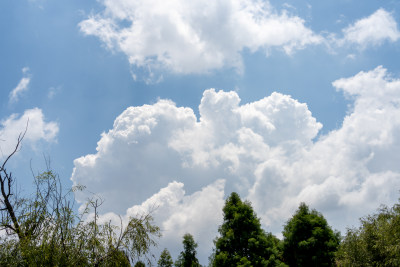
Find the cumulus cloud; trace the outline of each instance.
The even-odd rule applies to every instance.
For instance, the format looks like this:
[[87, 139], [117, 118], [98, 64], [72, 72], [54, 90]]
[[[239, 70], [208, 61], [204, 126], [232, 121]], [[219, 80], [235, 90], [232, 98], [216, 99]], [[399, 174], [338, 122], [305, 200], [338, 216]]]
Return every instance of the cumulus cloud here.
[[7, 118], [0, 121], [0, 139], [1, 157], [7, 155], [15, 148], [16, 140], [19, 135], [24, 132], [27, 126], [28, 126], [26, 134], [24, 140], [24, 144], [28, 144], [34, 148], [36, 143], [42, 140], [47, 142], [51, 142], [55, 141], [58, 133], [59, 127], [56, 122], [46, 122], [42, 110], [38, 108], [26, 110], [21, 116], [18, 114], [12, 114]]
[[[263, 151], [274, 148], [273, 153], [283, 153], [280, 147], [310, 146], [321, 125], [312, 116], [306, 105], [282, 94], [276, 93], [259, 101], [240, 106], [239, 96], [234, 92], [227, 92], [211, 90], [205, 91], [200, 106], [200, 120], [197, 119], [192, 109], [178, 107], [170, 100], [161, 100], [154, 104], [128, 108], [115, 120], [113, 129], [102, 135], [97, 147], [97, 153], [88, 155], [75, 160], [75, 167], [72, 180], [90, 186], [92, 192], [99, 192], [107, 198], [114, 199], [120, 197], [120, 192], [106, 189], [103, 185], [116, 186], [123, 191], [129, 188], [126, 183], [132, 182], [132, 186], [143, 189], [125, 199], [128, 205], [134, 201], [144, 201], [148, 196], [149, 190], [153, 194], [159, 190], [159, 184], [174, 180], [196, 184], [195, 189], [219, 178], [233, 177], [231, 173], [242, 172], [246, 173], [244, 162], [251, 164], [264, 161], [269, 154]], [[122, 178], [127, 182], [117, 183], [113, 180]], [[145, 162], [154, 166], [149, 168]]]
[[160, 251], [167, 246], [172, 254], [178, 255], [181, 250], [182, 242], [182, 238], [185, 233], [192, 233], [199, 246], [198, 252], [199, 256], [203, 258], [208, 257], [209, 253], [212, 249], [212, 242], [209, 240], [213, 240], [217, 234], [217, 226], [222, 220], [222, 215], [221, 211], [224, 204], [224, 180], [218, 180], [190, 195], [185, 194], [183, 183], [173, 182], [148, 199], [140, 205], [134, 206], [127, 210], [127, 216], [133, 216], [153, 210], [156, 221], [163, 223], [160, 225], [163, 236], [159, 245]]
[[[171, 182], [165, 187], [142, 203], [128, 208], [123, 216], [121, 216], [113, 212], [108, 212], [99, 216], [99, 223], [106, 223], [110, 222], [119, 226], [125, 227], [131, 217], [140, 217], [150, 213], [159, 224], [163, 237], [158, 243], [158, 251], [152, 253], [161, 253], [162, 249], [168, 247], [169, 251], [176, 257], [181, 250], [183, 234], [192, 233], [196, 241], [200, 245], [197, 251], [200, 258], [207, 258], [212, 248], [212, 242], [209, 240], [213, 240], [217, 234], [217, 227], [209, 227], [218, 225], [222, 220], [222, 215], [221, 211], [224, 204], [224, 180], [218, 180], [190, 195], [186, 194], [183, 183], [175, 182]], [[86, 220], [92, 219], [95, 214], [91, 213], [87, 216]]]
[[323, 39], [305, 26], [305, 21], [297, 16], [291, 16], [286, 11], [276, 12], [267, 1], [249, 0], [223, 0], [208, 2], [199, 0], [191, 1], [180, 0], [167, 2], [160, 0], [147, 1], [143, 0], [137, 1], [120, 0], [116, 1], [102, 0], [104, 7], [103, 12], [91, 15], [79, 24], [81, 30], [84, 34], [97, 36], [105, 46], [113, 50], [119, 50], [126, 54], [134, 68], [146, 71], [150, 77], [158, 70], [166, 70], [175, 73], [206, 73], [212, 70], [227, 67], [242, 71], [242, 59], [241, 54], [242, 50], [256, 51], [261, 49], [266, 51], [271, 48], [281, 48], [289, 54], [308, 45], [320, 43]]
[[368, 17], [360, 19], [353, 24], [347, 27], [343, 30], [344, 37], [337, 42], [341, 45], [346, 44], [354, 44], [363, 49], [369, 46], [374, 46], [381, 45], [385, 41], [396, 42], [400, 37], [400, 32], [398, 31], [397, 24], [391, 13], [381, 8]]
[[[393, 203], [398, 197], [398, 190], [400, 186], [400, 168], [397, 163], [400, 159], [397, 152], [400, 144], [400, 117], [400, 80], [391, 78], [383, 67], [378, 67], [371, 71], [359, 73], [353, 77], [341, 79], [334, 82], [333, 86], [354, 100], [353, 106], [349, 113], [344, 119], [342, 127], [323, 136], [308, 149], [302, 152], [300, 158], [293, 162], [286, 165], [287, 157], [278, 162], [283, 166], [276, 168], [277, 164], [263, 166], [251, 193], [251, 199], [254, 199], [256, 206], [267, 211], [262, 217], [267, 221], [280, 214], [287, 213], [300, 201], [304, 201], [325, 212], [336, 226], [342, 229], [350, 223], [355, 223], [356, 218], [364, 215], [382, 203]], [[283, 197], [279, 206], [269, 210], [265, 206], [265, 202], [261, 196], [264, 190], [262, 186], [267, 176], [282, 177], [278, 180], [284, 181]], [[341, 214], [340, 218], [333, 215], [337, 213]]]
[[[142, 207], [148, 207], [148, 203], [177, 202], [176, 195], [182, 198], [182, 191], [177, 186], [184, 183], [188, 195], [192, 195], [185, 204], [166, 209], [161, 207], [162, 213], [168, 214], [172, 212], [174, 216], [160, 217], [158, 223], [166, 229], [166, 239], [175, 244], [180, 244], [182, 236], [176, 235], [188, 231], [200, 238], [205, 248], [210, 248], [220, 222], [224, 191], [238, 191], [245, 197], [254, 182], [254, 171], [259, 164], [278, 155], [288, 153], [296, 147], [309, 147], [321, 126], [312, 116], [306, 105], [284, 95], [276, 93], [257, 102], [241, 105], [239, 96], [234, 92], [227, 92], [211, 90], [205, 91], [200, 106], [200, 117], [198, 121], [192, 109], [179, 107], [169, 100], [161, 100], [154, 104], [128, 108], [115, 120], [113, 128], [108, 133], [103, 133], [97, 147], [97, 153], [82, 157], [74, 161], [73, 182], [86, 185], [91, 192], [98, 192], [105, 200], [103, 207], [105, 212], [123, 213], [134, 204], [143, 203]], [[162, 200], [166, 190], [158, 191], [172, 181], [177, 181], [167, 191], [174, 187], [175, 196], [170, 200]], [[89, 197], [84, 191], [76, 194], [77, 200], [83, 202]], [[226, 180], [226, 186], [221, 182], [214, 182], [219, 179]], [[203, 235], [201, 228], [209, 233]], [[148, 199], [154, 193], [156, 197]]]
[[10, 103], [18, 102], [19, 99], [21, 95], [29, 89], [29, 85], [31, 77], [31, 76], [29, 73], [29, 69], [28, 67], [24, 67], [22, 70], [23, 74], [23, 77], [15, 88], [11, 91], [9, 95], [9, 99]]
[[[126, 216], [149, 209], [153, 204], [160, 207], [155, 211], [157, 222], [165, 231], [164, 244], [170, 249], [177, 252], [180, 248], [181, 236], [185, 231], [191, 232], [209, 249], [220, 223], [224, 196], [235, 191], [252, 202], [266, 229], [276, 234], [282, 231], [282, 226], [302, 201], [322, 212], [333, 226], [340, 230], [357, 223], [358, 218], [372, 211], [382, 203], [391, 204], [397, 200], [400, 186], [400, 99], [400, 80], [392, 77], [380, 66], [373, 70], [359, 73], [352, 77], [339, 79], [333, 82], [333, 86], [353, 101], [341, 127], [315, 139], [322, 126], [312, 115], [306, 104], [301, 103], [289, 96], [274, 92], [261, 100], [241, 105], [238, 93], [209, 89], [204, 92], [199, 108], [199, 119], [190, 108], [178, 107], [170, 100], [160, 100], [155, 104], [128, 108], [115, 120], [113, 128], [102, 136], [98, 144], [96, 153], [79, 158], [74, 161], [73, 182], [87, 185], [90, 191], [97, 192], [105, 198], [104, 212], [122, 213]], [[82, 202], [87, 198], [87, 193], [81, 192], [75, 196]], [[204, 261], [208, 253], [203, 251]]]

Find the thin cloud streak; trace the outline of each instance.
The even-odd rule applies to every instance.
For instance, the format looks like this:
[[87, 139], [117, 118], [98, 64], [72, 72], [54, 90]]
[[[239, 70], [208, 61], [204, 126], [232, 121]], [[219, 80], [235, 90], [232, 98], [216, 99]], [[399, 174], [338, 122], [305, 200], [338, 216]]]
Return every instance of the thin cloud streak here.
[[31, 76], [29, 73], [29, 69], [28, 67], [24, 67], [22, 70], [24, 76], [20, 81], [16, 87], [10, 92], [9, 97], [9, 102], [12, 103], [18, 102], [19, 99], [23, 93], [29, 90], [29, 86], [31, 78]]

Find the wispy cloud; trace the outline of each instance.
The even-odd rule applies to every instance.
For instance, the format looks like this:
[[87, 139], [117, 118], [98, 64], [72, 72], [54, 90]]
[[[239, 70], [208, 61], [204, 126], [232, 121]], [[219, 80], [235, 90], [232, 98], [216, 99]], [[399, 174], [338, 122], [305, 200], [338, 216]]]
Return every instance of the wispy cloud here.
[[21, 95], [25, 92], [29, 90], [29, 86], [31, 78], [31, 76], [29, 72], [29, 68], [27, 67], [22, 68], [23, 76], [22, 78], [16, 87], [10, 92], [9, 97], [9, 102], [12, 103], [18, 102], [19, 99]]
[[53, 99], [55, 95], [61, 91], [62, 87], [61, 86], [57, 86], [55, 87], [51, 87], [48, 89], [48, 93], [47, 95], [48, 99]]

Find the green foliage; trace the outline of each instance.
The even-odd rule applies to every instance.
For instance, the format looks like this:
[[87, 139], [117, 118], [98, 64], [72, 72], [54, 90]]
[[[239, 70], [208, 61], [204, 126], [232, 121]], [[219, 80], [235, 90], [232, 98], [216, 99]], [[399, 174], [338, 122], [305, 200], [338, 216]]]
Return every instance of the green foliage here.
[[[62, 195], [58, 178], [52, 171], [47, 171], [36, 177], [35, 182], [37, 186], [37, 191], [33, 197], [20, 200], [20, 206], [14, 206], [18, 220], [20, 231], [19, 235], [8, 226], [11, 220], [1, 220], [1, 227], [7, 230], [8, 235], [0, 240], [0, 266], [12, 265], [29, 266], [85, 266], [89, 265], [106, 266], [130, 266], [129, 260], [149, 253], [150, 247], [156, 245], [155, 238], [160, 236], [159, 228], [153, 224], [153, 218], [149, 215], [145, 215], [135, 218], [130, 218], [128, 223], [125, 227], [113, 225], [109, 222], [104, 224], [98, 224], [98, 207], [102, 204], [97, 201], [89, 201], [86, 210], [78, 217], [69, 205], [68, 195]], [[89, 219], [89, 213], [93, 213], [92, 219]], [[7, 215], [2, 217], [7, 219]]]
[[197, 258], [196, 257], [196, 249], [198, 245], [197, 244], [194, 240], [193, 236], [192, 235], [187, 233], [183, 237], [183, 243], [184, 249], [180, 254], [175, 264], [176, 267], [196, 267], [200, 266], [200, 265]]
[[337, 255], [337, 266], [400, 266], [400, 204], [396, 204], [391, 208], [385, 207], [381, 207], [377, 213], [361, 219], [361, 226], [357, 229], [348, 229], [346, 234], [339, 248]]
[[215, 240], [215, 255], [211, 258], [212, 262], [212, 266], [220, 267], [227, 266], [277, 266], [281, 263], [279, 259], [279, 252], [278, 248], [279, 240], [271, 234], [266, 234], [262, 228], [260, 222], [252, 208], [249, 202], [242, 202], [238, 194], [233, 192], [227, 200], [223, 209], [224, 215], [224, 221], [219, 229], [220, 237]]
[[307, 205], [301, 202], [299, 208], [291, 219], [287, 223], [284, 228], [283, 234], [284, 238], [283, 247], [283, 255], [285, 263], [289, 264], [289, 266], [333, 266], [335, 253], [339, 244], [340, 239], [338, 233], [333, 232], [325, 219], [321, 214], [314, 210], [310, 211]]
[[[98, 209], [102, 202], [98, 200], [91, 200], [87, 203], [87, 207], [83, 213], [79, 215], [75, 214], [70, 203], [74, 201], [72, 195], [73, 189], [63, 194], [59, 178], [51, 171], [47, 171], [35, 177], [36, 192], [32, 196], [25, 198], [17, 198], [17, 194], [12, 191], [8, 194], [2, 195], [1, 207], [0, 228], [6, 235], [0, 236], [0, 266], [130, 266], [130, 261], [142, 256], [148, 256], [151, 246], [157, 245], [155, 239], [160, 236], [160, 229], [153, 224], [153, 219], [150, 214], [130, 218], [124, 227], [121, 220], [121, 226], [113, 226], [110, 222], [103, 224], [98, 223]], [[0, 183], [8, 186], [8, 181], [6, 175], [2, 175]], [[5, 205], [6, 197], [11, 207]], [[10, 185], [9, 190], [13, 189]]]
[[142, 261], [138, 261], [134, 266], [135, 267], [145, 267], [145, 265]]
[[173, 261], [171, 256], [168, 250], [165, 248], [162, 252], [158, 261], [158, 267], [172, 267], [173, 265]]

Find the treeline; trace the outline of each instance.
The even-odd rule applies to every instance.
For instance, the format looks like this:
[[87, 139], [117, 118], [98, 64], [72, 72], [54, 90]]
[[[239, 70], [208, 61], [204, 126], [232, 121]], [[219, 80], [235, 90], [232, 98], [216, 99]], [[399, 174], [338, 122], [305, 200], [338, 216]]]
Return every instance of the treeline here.
[[19, 192], [16, 181], [11, 172], [7, 168], [7, 164], [20, 147], [25, 134], [21, 134], [13, 151], [0, 165], [0, 266], [129, 266], [139, 258], [145, 258], [149, 264], [152, 259], [149, 255], [151, 247], [156, 245], [161, 233], [159, 227], [154, 224], [151, 214], [144, 214], [137, 217], [131, 217], [126, 223], [121, 220], [120, 227], [109, 222], [99, 223], [99, 210], [103, 201], [95, 196], [87, 201], [85, 210], [79, 214], [75, 214], [73, 205], [74, 201], [73, 191], [84, 189], [82, 186], [77, 186], [65, 192], [57, 175], [50, 170], [44, 172], [34, 177], [35, 190], [30, 196], [22, 197]]
[[[83, 189], [80, 185], [64, 193], [59, 178], [50, 169], [34, 177], [35, 191], [29, 196], [23, 197], [19, 194], [17, 184], [11, 172], [7, 170], [6, 165], [19, 149], [24, 135], [20, 135], [14, 150], [0, 165], [0, 266], [132, 266], [150, 266], [155, 259], [158, 266], [195, 267], [200, 266], [196, 253], [197, 245], [192, 235], [188, 234], [183, 236], [183, 250], [175, 262], [166, 248], [158, 258], [151, 254], [151, 248], [156, 245], [161, 233], [160, 228], [154, 224], [151, 214], [145, 214], [120, 221], [120, 227], [109, 222], [99, 223], [99, 217], [102, 200], [95, 197], [89, 199], [83, 212], [76, 214], [73, 207], [73, 191]], [[224, 219], [218, 230], [219, 234], [214, 241], [215, 247], [209, 258], [209, 266], [215, 267], [234, 266], [248, 267], [281, 266], [400, 266], [400, 205], [396, 204], [391, 208], [383, 207], [375, 214], [363, 217], [359, 228], [348, 229], [343, 237], [329, 226], [322, 214], [302, 203], [283, 228], [283, 241], [263, 230], [259, 220], [249, 201], [242, 201], [237, 193], [233, 193], [227, 198], [223, 211]]]
[[[396, 204], [391, 208], [382, 206], [377, 213], [361, 219], [361, 224], [359, 228], [348, 229], [345, 236], [341, 237], [339, 232], [333, 231], [322, 214], [309, 208], [305, 203], [301, 203], [294, 215], [285, 224], [283, 232], [283, 240], [280, 240], [270, 233], [266, 233], [261, 227], [260, 222], [248, 201], [242, 201], [237, 193], [232, 193], [228, 198], [223, 209], [224, 220], [219, 229], [219, 236], [214, 240], [215, 248], [209, 259], [209, 267], [223, 267], [236, 266], [240, 267], [291, 266], [307, 267], [314, 266], [400, 266], [400, 205]], [[196, 249], [197, 245], [190, 234], [186, 234], [183, 238], [183, 245], [184, 249], [180, 254], [178, 260], [174, 263], [168, 250], [164, 249], [159, 258], [158, 267], [194, 267], [201, 266], [196, 257]]]

